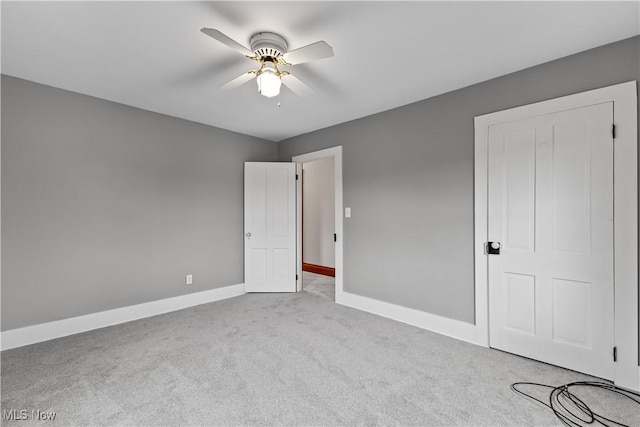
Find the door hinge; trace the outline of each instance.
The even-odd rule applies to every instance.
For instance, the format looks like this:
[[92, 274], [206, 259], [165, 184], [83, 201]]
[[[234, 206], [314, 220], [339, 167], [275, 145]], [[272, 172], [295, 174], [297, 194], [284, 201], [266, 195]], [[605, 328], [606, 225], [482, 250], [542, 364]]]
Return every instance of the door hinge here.
[[612, 124], [612, 136], [614, 140], [616, 137], [616, 125], [614, 124]]
[[297, 174], [296, 173], [295, 178], [296, 181], [299, 180], [299, 174]]
[[616, 362], [617, 362], [617, 347], [614, 346], [613, 349], [613, 361]]
[[296, 281], [299, 280], [299, 277], [297, 273], [296, 276]]
[[334, 235], [334, 242], [337, 242], [337, 234], [334, 233], [333, 237]]

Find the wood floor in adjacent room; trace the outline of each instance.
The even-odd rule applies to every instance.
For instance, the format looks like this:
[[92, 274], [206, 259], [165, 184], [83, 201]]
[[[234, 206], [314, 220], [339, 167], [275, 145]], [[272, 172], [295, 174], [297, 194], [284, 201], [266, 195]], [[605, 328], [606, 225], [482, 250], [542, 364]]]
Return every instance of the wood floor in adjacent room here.
[[[307, 291], [293, 294], [250, 294], [115, 326], [2, 352], [2, 412], [16, 410], [56, 412], [54, 421], [3, 421], [3, 425], [83, 426], [88, 425], [432, 425], [561, 425], [550, 411], [511, 392], [510, 385], [517, 381], [532, 381], [556, 385], [594, 378], [487, 348], [480, 347], [337, 304], [325, 292], [308, 285]], [[593, 403], [603, 411], [639, 425], [640, 419], [623, 400], [610, 395], [593, 397]]]

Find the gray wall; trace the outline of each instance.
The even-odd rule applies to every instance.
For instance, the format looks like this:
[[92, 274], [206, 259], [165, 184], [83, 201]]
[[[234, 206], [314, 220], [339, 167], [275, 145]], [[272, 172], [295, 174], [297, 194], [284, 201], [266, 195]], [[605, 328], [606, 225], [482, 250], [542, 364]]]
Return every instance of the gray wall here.
[[[2, 331], [234, 284], [243, 283], [243, 161], [275, 161], [277, 148], [275, 143], [9, 77], [2, 75]], [[185, 274], [194, 274], [194, 285], [185, 286]]]
[[[2, 82], [2, 331], [26, 326], [228, 285], [242, 283], [242, 162], [276, 160], [290, 161], [291, 156], [343, 144], [344, 203], [352, 208], [352, 218], [345, 220], [345, 291], [473, 323], [473, 116], [640, 78], [640, 37], [635, 37], [402, 107], [283, 141], [277, 144], [5, 76]], [[184, 275], [194, 273], [194, 285], [184, 286]]]
[[473, 168], [474, 137], [472, 120], [475, 116], [640, 78], [640, 37], [634, 37], [399, 108], [282, 141], [278, 146], [279, 160], [290, 160], [292, 156], [338, 145], [343, 145], [343, 166], [344, 206], [352, 207], [352, 217], [344, 222], [344, 287], [345, 291], [467, 322], [474, 323]]

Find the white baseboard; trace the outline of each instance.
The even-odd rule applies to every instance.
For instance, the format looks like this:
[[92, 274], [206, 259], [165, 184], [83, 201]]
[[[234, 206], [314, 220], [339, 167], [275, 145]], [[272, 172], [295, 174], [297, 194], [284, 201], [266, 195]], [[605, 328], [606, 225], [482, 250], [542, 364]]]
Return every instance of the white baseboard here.
[[337, 303], [405, 323], [434, 332], [474, 344], [484, 346], [478, 338], [478, 331], [475, 325], [452, 319], [393, 304], [384, 302], [350, 293], [342, 292], [340, 298], [336, 298]]
[[199, 305], [238, 296], [245, 293], [244, 283], [210, 290], [124, 307], [90, 314], [36, 325], [5, 331], [0, 334], [0, 350], [5, 350], [101, 328]]

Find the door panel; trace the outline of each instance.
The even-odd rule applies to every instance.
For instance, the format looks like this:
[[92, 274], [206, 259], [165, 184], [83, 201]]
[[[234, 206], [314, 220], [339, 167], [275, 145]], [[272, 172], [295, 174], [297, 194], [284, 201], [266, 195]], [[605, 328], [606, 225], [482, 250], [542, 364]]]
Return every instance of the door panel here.
[[555, 252], [566, 252], [580, 254], [588, 254], [589, 248], [591, 206], [590, 201], [590, 168], [591, 162], [590, 145], [584, 143], [588, 138], [588, 122], [574, 120], [553, 125], [553, 204], [554, 208], [553, 217], [553, 226], [554, 248]]
[[489, 130], [488, 215], [488, 240], [501, 242], [501, 254], [489, 256], [490, 346], [604, 378], [613, 379], [612, 349], [613, 345], [613, 148], [611, 129], [613, 121], [613, 104], [606, 103], [490, 126]]
[[504, 302], [507, 313], [505, 327], [514, 331], [535, 335], [535, 276], [522, 274], [505, 273], [505, 300]]
[[560, 279], [552, 279], [553, 297], [552, 302], [553, 310], [552, 337], [554, 341], [571, 345], [581, 346], [587, 349], [592, 349], [592, 335], [589, 326], [589, 320], [591, 316], [591, 291], [592, 283]]
[[508, 135], [509, 141], [505, 146], [506, 186], [505, 190], [506, 216], [507, 227], [506, 244], [511, 248], [529, 252], [533, 251], [535, 227], [534, 217], [535, 178], [535, 132], [531, 129], [526, 129], [519, 131], [513, 132]]
[[296, 212], [295, 177], [296, 165], [292, 163], [266, 163], [246, 162], [245, 167], [245, 288], [246, 292], [296, 292]]

